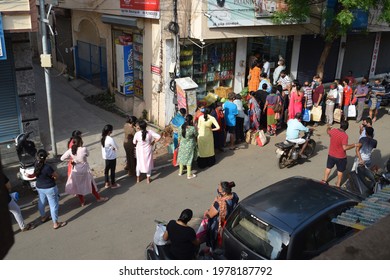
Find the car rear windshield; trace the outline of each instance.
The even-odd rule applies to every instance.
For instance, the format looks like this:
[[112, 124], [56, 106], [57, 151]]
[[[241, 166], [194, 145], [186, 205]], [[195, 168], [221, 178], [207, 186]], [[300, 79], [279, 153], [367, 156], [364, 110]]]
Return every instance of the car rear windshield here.
[[287, 234], [274, 227], [273, 227], [241, 208], [235, 211], [234, 215], [227, 226], [227, 228], [232, 235], [252, 251], [267, 259], [278, 259], [278, 258], [286, 244], [286, 239], [285, 237]]

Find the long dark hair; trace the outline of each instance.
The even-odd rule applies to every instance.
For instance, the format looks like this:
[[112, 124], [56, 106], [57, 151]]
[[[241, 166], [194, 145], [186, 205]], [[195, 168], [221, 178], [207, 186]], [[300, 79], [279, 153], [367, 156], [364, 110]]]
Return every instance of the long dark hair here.
[[113, 126], [110, 124], [106, 124], [108, 125], [105, 125], [102, 131], [101, 145], [104, 147], [105, 145], [105, 141], [106, 137], [109, 133], [113, 131]]
[[183, 125], [181, 127], [182, 131], [182, 135], [185, 139], [186, 135], [186, 132], [187, 126], [193, 126], [193, 116], [190, 114], [188, 114], [185, 119], [185, 121]]
[[235, 187], [235, 182], [233, 181], [229, 182], [225, 181], [222, 181], [220, 184], [223, 191], [224, 192], [229, 195], [230, 194], [232, 193], [232, 188]]
[[140, 128], [142, 132], [142, 141], [145, 141], [146, 139], [147, 129], [146, 131], [147, 124], [144, 120], [140, 120], [136, 123], [138, 123], [138, 125]]
[[40, 175], [46, 160], [48, 153], [43, 149], [39, 149], [36, 155], [37, 156], [37, 160], [35, 164], [34, 174], [37, 176], [39, 176]]
[[204, 113], [203, 111], [204, 116], [204, 120], [207, 121], [208, 119], [208, 115], [209, 115], [211, 111], [210, 108], [206, 107], [205, 109], [204, 107]]
[[136, 121], [137, 123], [137, 118], [134, 116], [127, 116], [127, 118], [126, 122], [130, 124], [135, 125]]
[[72, 135], [69, 140], [67, 146], [68, 148], [73, 139], [73, 137], [78, 136], [80, 136], [81, 138], [82, 132], [78, 130], [74, 130], [72, 133]]
[[83, 144], [82, 138], [79, 136], [75, 136], [74, 138], [73, 136], [71, 151], [72, 149], [72, 154], [75, 155], [77, 154], [77, 150], [79, 146], [80, 148]]

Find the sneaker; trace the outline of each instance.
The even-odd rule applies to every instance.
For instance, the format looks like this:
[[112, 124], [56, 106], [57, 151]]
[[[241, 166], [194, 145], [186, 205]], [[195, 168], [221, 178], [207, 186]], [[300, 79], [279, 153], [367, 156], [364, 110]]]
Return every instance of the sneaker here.
[[303, 159], [307, 159], [308, 157], [304, 154], [301, 155], [300, 153], [299, 157]]
[[178, 176], [182, 176], [182, 174], [180, 173], [178, 173]]

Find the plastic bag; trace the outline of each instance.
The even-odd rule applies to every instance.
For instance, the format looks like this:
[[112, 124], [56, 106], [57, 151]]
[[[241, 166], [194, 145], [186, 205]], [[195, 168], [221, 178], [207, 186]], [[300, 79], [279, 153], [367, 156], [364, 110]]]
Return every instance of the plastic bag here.
[[313, 107], [311, 111], [312, 121], [317, 122], [321, 121], [322, 113], [322, 109], [319, 105], [318, 107]]
[[259, 130], [256, 134], [256, 141], [257, 145], [261, 147], [266, 145], [267, 143], [267, 138], [263, 130]]
[[306, 109], [304, 109], [303, 112], [302, 120], [306, 122], [310, 122], [310, 110]]
[[172, 165], [174, 166], [178, 166], [177, 160], [178, 152], [179, 147], [178, 147], [174, 150], [173, 154]]
[[349, 105], [348, 108], [348, 117], [356, 117], [356, 106], [354, 105]]
[[163, 238], [163, 236], [166, 230], [166, 226], [162, 224], [158, 223], [156, 226], [156, 230], [155, 232], [153, 242], [154, 240], [154, 244], [159, 245], [159, 246], [166, 245], [167, 241], [166, 242]]

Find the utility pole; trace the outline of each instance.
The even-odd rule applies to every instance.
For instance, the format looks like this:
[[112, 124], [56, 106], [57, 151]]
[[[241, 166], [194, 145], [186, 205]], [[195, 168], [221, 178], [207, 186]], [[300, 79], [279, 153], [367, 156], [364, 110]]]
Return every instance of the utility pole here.
[[50, 70], [51, 64], [51, 55], [48, 50], [47, 27], [48, 21], [47, 17], [45, 13], [45, 0], [39, 0], [40, 12], [41, 31], [42, 41], [42, 49], [43, 53], [41, 56], [41, 65], [44, 69], [45, 73], [45, 77], [46, 91], [48, 111], [49, 125], [50, 134], [52, 149], [52, 153], [55, 158], [57, 155], [57, 149], [54, 134], [54, 130], [52, 113], [51, 90]]

